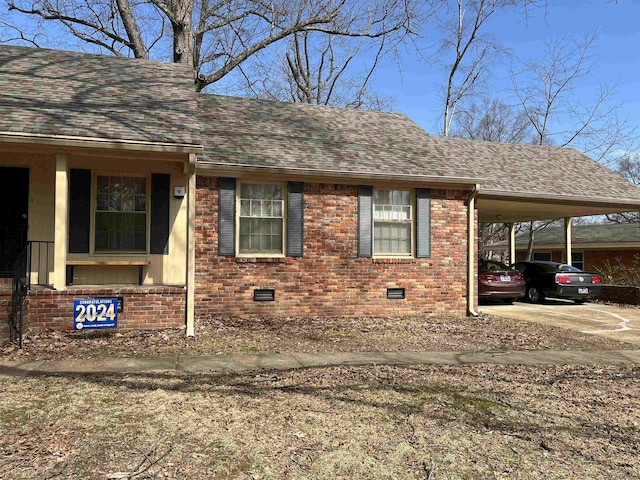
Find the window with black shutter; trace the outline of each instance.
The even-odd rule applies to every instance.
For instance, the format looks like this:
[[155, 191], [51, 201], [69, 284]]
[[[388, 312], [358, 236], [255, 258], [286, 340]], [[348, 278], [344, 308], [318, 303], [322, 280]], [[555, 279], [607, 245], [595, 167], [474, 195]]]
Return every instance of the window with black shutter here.
[[358, 186], [358, 257], [406, 257], [427, 258], [431, 257], [431, 193], [429, 189], [404, 190], [394, 189], [380, 189], [369, 186]]

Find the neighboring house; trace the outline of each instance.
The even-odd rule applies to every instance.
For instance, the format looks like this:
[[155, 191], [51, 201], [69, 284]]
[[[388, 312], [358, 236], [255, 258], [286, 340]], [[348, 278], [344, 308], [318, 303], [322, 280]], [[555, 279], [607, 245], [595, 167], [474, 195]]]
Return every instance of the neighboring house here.
[[[600, 270], [606, 268], [607, 264], [631, 266], [636, 258], [640, 253], [640, 225], [638, 223], [626, 224], [572, 225], [572, 265], [585, 270], [591, 271]], [[564, 229], [559, 227], [548, 227], [535, 232], [533, 250], [533, 259], [547, 261], [566, 262], [564, 242]], [[516, 261], [522, 261], [526, 259], [529, 237], [527, 233], [516, 235]], [[483, 250], [490, 250], [497, 251], [506, 249], [506, 243], [498, 243], [486, 246]]]
[[[5, 207], [0, 215], [1, 275], [14, 277], [16, 262], [24, 252], [32, 285], [22, 306], [28, 327], [72, 329], [73, 300], [101, 297], [120, 297], [120, 328], [151, 328], [186, 325], [186, 333], [193, 336], [198, 320], [214, 315], [240, 317], [296, 316], [474, 314], [475, 304], [477, 221], [508, 222], [640, 210], [640, 189], [575, 150], [431, 137], [404, 115], [199, 94], [195, 94], [191, 70], [179, 65], [78, 53], [0, 46], [0, 190]], [[10, 288], [0, 297], [6, 318], [13, 303]]]

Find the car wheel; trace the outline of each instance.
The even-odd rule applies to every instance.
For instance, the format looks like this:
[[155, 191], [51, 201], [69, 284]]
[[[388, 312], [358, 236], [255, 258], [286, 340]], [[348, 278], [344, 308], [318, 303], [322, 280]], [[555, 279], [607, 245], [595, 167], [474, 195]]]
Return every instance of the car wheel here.
[[514, 298], [507, 298], [502, 301], [506, 304], [512, 304], [514, 303], [516, 299]]
[[540, 292], [537, 287], [529, 287], [526, 292], [526, 296], [529, 301], [529, 302], [534, 303], [540, 302], [543, 300], [543, 296]]

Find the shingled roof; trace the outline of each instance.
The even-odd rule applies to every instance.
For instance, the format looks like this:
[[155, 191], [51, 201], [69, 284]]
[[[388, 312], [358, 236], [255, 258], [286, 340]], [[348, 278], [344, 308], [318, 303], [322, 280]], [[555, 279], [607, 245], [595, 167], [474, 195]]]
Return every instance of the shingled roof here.
[[37, 135], [47, 137], [72, 137], [193, 146], [205, 146], [199, 161], [203, 168], [249, 169], [296, 174], [451, 182], [469, 184], [482, 183], [480, 199], [488, 200], [482, 209], [497, 218], [506, 204], [496, 204], [494, 200], [525, 199], [599, 203], [602, 207], [596, 211], [555, 212], [556, 216], [614, 211], [607, 204], [616, 205], [616, 211], [640, 209], [640, 189], [586, 156], [572, 149], [496, 143], [430, 136], [406, 116], [399, 114], [201, 94], [194, 93], [191, 68], [182, 65], [118, 57], [0, 45], [0, 137]]
[[199, 127], [196, 116], [196, 94], [193, 87], [193, 75], [189, 67], [177, 64], [81, 53], [10, 46], [0, 46], [0, 134], [26, 134], [50, 137], [65, 136], [187, 145], [199, 144]]
[[211, 95], [202, 95], [197, 99], [205, 153], [201, 159], [204, 164], [232, 167], [257, 167], [281, 171], [301, 171], [365, 175], [457, 178], [483, 182], [480, 194], [546, 196], [589, 197], [640, 201], [640, 188], [576, 150], [565, 148], [497, 143], [435, 136], [430, 136], [406, 116], [399, 114]]
[[438, 144], [434, 144], [423, 130], [406, 116], [401, 114], [262, 100], [212, 95], [203, 95], [197, 98], [205, 152], [201, 160], [203, 164], [232, 167], [257, 167], [272, 170], [324, 174], [337, 174], [346, 177], [358, 175], [390, 177], [428, 177], [432, 179], [466, 179], [468, 184], [479, 181], [481, 171], [472, 157], [458, 158], [450, 155]]
[[525, 193], [532, 195], [547, 195], [583, 197], [640, 199], [640, 189], [619, 175], [575, 149], [546, 146], [498, 143], [460, 139], [441, 139], [441, 141], [451, 141], [449, 152], [453, 155], [468, 155], [474, 158], [488, 180], [482, 187], [483, 194]]
[[[637, 223], [629, 224], [606, 224], [584, 225], [576, 225], [572, 226], [572, 242], [575, 247], [584, 246], [596, 246], [599, 244], [629, 244], [639, 248], [640, 244], [640, 225]], [[549, 227], [535, 232], [535, 246], [564, 245], [564, 228], [558, 227]], [[526, 247], [529, 239], [528, 234], [521, 234], [516, 237], [516, 247]], [[505, 241], [495, 245], [506, 245]]]

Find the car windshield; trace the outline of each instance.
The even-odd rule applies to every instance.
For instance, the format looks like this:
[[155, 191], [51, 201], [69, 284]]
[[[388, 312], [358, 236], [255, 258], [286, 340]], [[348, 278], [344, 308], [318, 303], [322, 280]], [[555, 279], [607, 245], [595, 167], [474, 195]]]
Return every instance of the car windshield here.
[[496, 261], [490, 260], [479, 260], [479, 270], [484, 271], [510, 270], [510, 268], [504, 264]]

